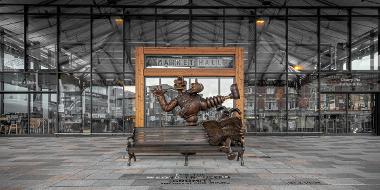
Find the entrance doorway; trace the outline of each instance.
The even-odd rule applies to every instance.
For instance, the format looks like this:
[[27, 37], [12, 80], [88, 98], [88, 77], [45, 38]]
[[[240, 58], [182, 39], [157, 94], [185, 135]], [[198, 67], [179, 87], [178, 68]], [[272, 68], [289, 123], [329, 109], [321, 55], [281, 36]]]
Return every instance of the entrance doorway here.
[[[179, 109], [168, 112], [163, 111], [153, 95], [152, 90], [160, 84], [166, 92], [165, 97], [169, 100], [177, 96], [177, 91], [173, 88], [174, 80], [178, 77], [183, 77], [187, 82], [187, 89], [191, 83], [198, 82], [204, 85], [203, 91], [199, 93], [203, 98], [219, 95], [228, 95], [231, 93], [230, 88], [231, 84], [237, 84], [239, 91], [240, 99], [225, 101], [223, 105], [227, 107], [236, 107], [244, 114], [244, 80], [243, 49], [235, 47], [184, 47], [158, 48], [145, 47], [136, 49], [136, 127], [181, 126], [185, 125], [183, 119], [178, 116]], [[205, 112], [201, 112], [198, 116], [199, 120], [211, 119], [215, 119], [216, 111], [210, 110]]]
[[374, 119], [376, 116], [374, 112], [375, 108], [375, 94], [347, 93], [341, 93], [339, 94], [333, 93], [331, 94], [321, 94], [321, 126], [323, 131], [328, 134], [370, 134], [375, 132], [375, 126]]

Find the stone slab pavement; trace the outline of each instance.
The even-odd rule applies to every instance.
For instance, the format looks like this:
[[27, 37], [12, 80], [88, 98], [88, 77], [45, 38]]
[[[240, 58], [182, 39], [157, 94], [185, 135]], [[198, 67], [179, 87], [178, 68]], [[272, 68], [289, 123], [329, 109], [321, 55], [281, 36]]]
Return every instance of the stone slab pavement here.
[[0, 189], [125, 189], [129, 190], [172, 189], [215, 189], [219, 190], [232, 189], [285, 190], [289, 189], [312, 190], [337, 189], [341, 190], [358, 189], [380, 189], [380, 137], [370, 136], [328, 136], [312, 137], [290, 136], [286, 137], [272, 136], [250, 136], [246, 138], [247, 146], [245, 157], [245, 166], [240, 166], [239, 162], [227, 160], [224, 155], [214, 156], [197, 154], [189, 158], [189, 166], [184, 166], [184, 158], [180, 155], [137, 155], [137, 162], [132, 162], [132, 166], [128, 167], [126, 158], [124, 160], [126, 137], [0, 137]]

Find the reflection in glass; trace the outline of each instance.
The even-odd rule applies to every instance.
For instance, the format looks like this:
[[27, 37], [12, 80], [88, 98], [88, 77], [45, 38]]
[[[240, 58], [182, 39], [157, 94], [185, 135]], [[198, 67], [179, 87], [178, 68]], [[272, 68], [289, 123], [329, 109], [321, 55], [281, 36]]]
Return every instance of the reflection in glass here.
[[120, 17], [110, 17], [106, 19], [94, 19], [93, 24], [96, 26], [102, 26], [93, 31], [94, 32], [93, 37], [93, 46], [95, 47], [93, 50], [93, 72], [119, 72], [123, 71], [123, 45], [122, 41], [123, 21]]
[[349, 128], [352, 133], [370, 133], [373, 131], [372, 114], [373, 106], [373, 102], [372, 95], [370, 94], [350, 94], [349, 97], [349, 101], [348, 114], [347, 116]]
[[352, 48], [351, 52], [352, 60], [352, 70], [379, 70], [378, 47], [378, 30], [377, 32], [378, 24], [378, 17], [352, 17]]
[[318, 107], [317, 106], [318, 95], [317, 91], [318, 85], [317, 76], [309, 74], [299, 74], [295, 75], [289, 75], [288, 88], [288, 131], [307, 132], [317, 132], [318, 125], [319, 115], [317, 111]]
[[0, 71], [16, 71], [24, 69], [24, 20], [23, 15], [10, 15], [2, 14], [0, 17], [0, 41], [4, 46], [4, 61], [1, 61], [0, 66]]
[[24, 134], [28, 133], [28, 94], [3, 94], [0, 98], [4, 98], [4, 102], [2, 102], [3, 109], [1, 115], [2, 120], [1, 121], [2, 129], [0, 133], [5, 134]]
[[57, 123], [57, 98], [56, 94], [30, 94], [31, 101], [30, 102], [30, 123], [29, 128], [30, 134], [51, 134], [55, 133], [58, 126]]
[[347, 23], [347, 19], [343, 17], [321, 17], [321, 26], [320, 30], [321, 36], [321, 70], [328, 71], [330, 70], [343, 71], [348, 69], [347, 60], [349, 48], [348, 47], [348, 36]]
[[59, 66], [61, 71], [70, 72], [90, 72], [90, 36], [90, 22], [89, 17], [61, 16], [61, 21], [60, 42], [60, 59]]
[[76, 76], [72, 74], [64, 74], [60, 80], [60, 91], [59, 114], [60, 119], [59, 128], [59, 132], [66, 133], [77, 133], [90, 132], [90, 114], [91, 108], [90, 89], [89, 82], [86, 82], [86, 80], [82, 80], [89, 74], [83, 73]]
[[56, 68], [56, 57], [55, 59], [56, 51], [57, 33], [56, 28], [57, 30], [56, 24], [57, 20], [55, 16], [51, 16], [48, 18], [42, 18], [39, 16], [29, 16], [28, 35], [28, 50], [27, 48], [28, 54], [28, 68], [32, 70], [44, 70], [52, 72], [55, 72]]
[[346, 118], [347, 100], [347, 95], [345, 94], [321, 94], [321, 101], [320, 99], [322, 113], [321, 111], [322, 116], [321, 123], [321, 127], [325, 132], [326, 133], [347, 133], [351, 131], [347, 128]]
[[286, 101], [285, 80], [278, 80], [275, 78], [281, 78], [285, 77], [282, 73], [268, 75], [262, 74], [257, 76], [256, 85], [257, 94], [256, 98], [257, 114], [258, 117], [254, 131], [261, 132], [280, 132], [287, 131], [286, 120]]
[[289, 64], [288, 68], [289, 72], [312, 71], [317, 70], [317, 64], [318, 60], [317, 51], [318, 46], [316, 42], [317, 42], [317, 18], [312, 18], [291, 17], [289, 20], [288, 32], [289, 34], [289, 40], [288, 44], [289, 51], [288, 58]]
[[285, 21], [283, 20], [272, 18], [264, 18], [265, 22], [262, 24], [257, 24], [256, 29], [257, 33], [260, 33], [257, 40], [257, 47], [256, 51], [257, 59], [257, 72], [285, 72], [286, 70], [285, 55], [286, 57], [285, 48], [286, 50], [285, 33], [286, 35], [285, 28]]
[[332, 74], [322, 74], [320, 75], [320, 79], [321, 85], [320, 83], [321, 92], [349, 92], [347, 93], [354, 92], [379, 92], [380, 90], [380, 84], [379, 75], [375, 73], [347, 74], [338, 74], [334, 73], [334, 74], [330, 73]]

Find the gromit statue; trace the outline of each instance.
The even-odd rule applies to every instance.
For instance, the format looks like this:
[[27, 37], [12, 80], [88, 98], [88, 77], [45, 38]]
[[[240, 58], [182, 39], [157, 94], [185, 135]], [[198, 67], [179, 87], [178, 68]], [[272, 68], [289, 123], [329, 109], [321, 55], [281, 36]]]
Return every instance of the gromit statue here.
[[186, 91], [186, 82], [183, 77], [178, 77], [174, 82], [174, 87], [178, 92], [178, 96], [174, 98], [169, 102], [167, 102], [164, 95], [166, 91], [160, 86], [156, 87], [153, 91], [153, 93], [157, 99], [162, 109], [167, 112], [172, 111], [175, 107], [179, 106], [181, 109], [179, 114], [186, 122], [186, 126], [196, 126], [197, 124], [199, 111], [203, 111], [213, 107], [216, 107], [222, 104], [225, 100], [230, 99], [239, 99], [240, 97], [238, 89], [236, 84], [232, 84], [230, 88], [231, 94], [224, 96], [219, 96], [221, 95], [206, 98], [202, 98], [199, 94], [204, 88], [202, 84], [197, 82], [191, 84], [191, 87]]
[[220, 146], [220, 151], [226, 153], [228, 159], [231, 160], [235, 159], [237, 155], [237, 160], [243, 159], [244, 149], [241, 151], [235, 152], [232, 147], [237, 146], [244, 147], [245, 143], [244, 137], [246, 133], [246, 128], [242, 121], [241, 115], [241, 111], [237, 108], [233, 108], [229, 109], [223, 106], [218, 108], [217, 107], [217, 111], [222, 111], [222, 113], [218, 120], [212, 120], [204, 121], [202, 124], [205, 129], [207, 134], [209, 138], [209, 142], [211, 145]]

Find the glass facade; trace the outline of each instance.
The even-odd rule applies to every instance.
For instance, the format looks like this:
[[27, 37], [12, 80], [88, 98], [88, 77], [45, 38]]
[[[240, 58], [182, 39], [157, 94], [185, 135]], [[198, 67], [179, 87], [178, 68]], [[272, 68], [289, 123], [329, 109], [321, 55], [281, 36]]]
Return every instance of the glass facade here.
[[[303, 7], [234, 9], [230, 8], [191, 9], [151, 8], [108, 7], [22, 6], [8, 5], [0, 9], [0, 110], [1, 134], [105, 133], [124, 133], [133, 128], [135, 119], [135, 47], [244, 47], [245, 121], [249, 132], [264, 133], [279, 132], [332, 133], [373, 133], [374, 94], [380, 93], [379, 35], [379, 8], [320, 8]], [[153, 125], [182, 125], [183, 121], [175, 112], [163, 113], [151, 93], [152, 88], [161, 84], [167, 91], [167, 99], [174, 98], [173, 80], [178, 76], [163, 78], [145, 78], [145, 127]], [[215, 85], [202, 91], [204, 96], [225, 95], [234, 78], [206, 77], [193, 77], [185, 80]], [[201, 113], [202, 120], [215, 118], [216, 110]], [[11, 131], [8, 126], [14, 122], [21, 130]], [[233, 107], [233, 100], [224, 104], [229, 107]]]

